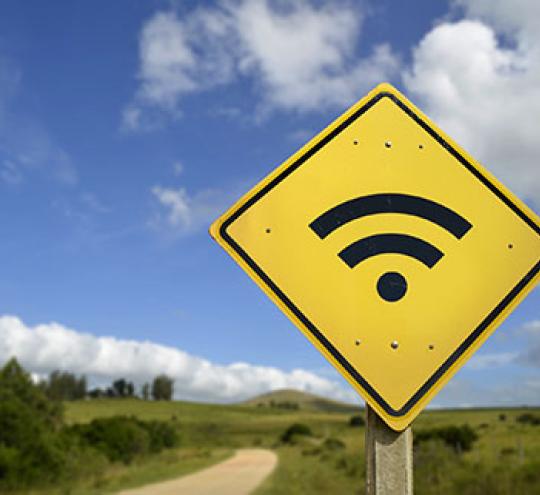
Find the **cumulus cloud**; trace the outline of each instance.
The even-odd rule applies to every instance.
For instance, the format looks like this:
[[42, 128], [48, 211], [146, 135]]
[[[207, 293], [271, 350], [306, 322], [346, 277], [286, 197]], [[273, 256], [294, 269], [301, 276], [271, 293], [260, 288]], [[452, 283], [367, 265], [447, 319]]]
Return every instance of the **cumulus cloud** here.
[[177, 188], [154, 186], [151, 191], [159, 206], [159, 210], [155, 214], [150, 223], [152, 227], [174, 234], [183, 235], [196, 232], [202, 228], [208, 228], [210, 224], [225, 208], [231, 202], [231, 195], [217, 189], [206, 189], [190, 194], [184, 186]]
[[464, 7], [466, 18], [454, 22], [443, 22], [428, 32], [414, 50], [412, 66], [403, 73], [405, 87], [435, 121], [517, 193], [538, 206], [540, 202], [540, 170], [538, 163], [540, 144], [538, 137], [538, 117], [540, 110], [540, 17], [539, 2], [523, 0], [510, 3], [503, 0], [459, 0], [454, 3]]
[[123, 123], [127, 129], [147, 128], [158, 110], [176, 118], [180, 113], [181, 100], [186, 94], [202, 91], [243, 78], [249, 79], [260, 94], [261, 103], [259, 110], [267, 111], [276, 108], [300, 111], [307, 111], [350, 103], [375, 83], [397, 72], [398, 64], [388, 45], [375, 46], [368, 58], [360, 59], [355, 56], [363, 15], [357, 5], [341, 2], [325, 5], [317, 5], [309, 0], [276, 2], [265, 0], [222, 1], [212, 8], [197, 8], [182, 19], [173, 11], [158, 12], [145, 23], [140, 36], [140, 53], [139, 88], [133, 102], [124, 110]]
[[537, 165], [540, 143], [537, 137], [537, 117], [540, 113], [540, 4], [533, 0], [521, 0], [511, 3], [504, 0], [454, 0], [452, 6], [460, 10], [461, 20], [441, 22], [427, 33], [414, 49], [411, 65], [403, 68], [388, 44], [373, 45], [370, 56], [357, 56], [365, 14], [363, 9], [347, 1], [317, 3], [311, 0], [273, 2], [269, 0], [222, 0], [212, 7], [198, 7], [180, 17], [175, 10], [160, 11], [147, 20], [140, 33], [140, 50], [139, 87], [134, 98], [124, 111], [124, 127], [131, 129], [145, 128], [166, 116], [179, 117], [184, 96], [242, 80], [249, 82], [259, 101], [257, 108], [259, 114], [278, 109], [300, 112], [325, 110], [331, 107], [344, 107], [380, 81], [401, 78], [407, 91], [433, 119], [519, 195], [537, 206], [540, 201], [540, 169]]
[[398, 64], [388, 45], [374, 46], [371, 56], [360, 60], [354, 55], [360, 33], [362, 14], [358, 8], [337, 3], [326, 4], [318, 8], [306, 1], [289, 3], [287, 9], [279, 10], [266, 1], [244, 1], [236, 8], [230, 10], [240, 41], [240, 71], [254, 77], [261, 88], [264, 101], [269, 107], [291, 110], [312, 110], [350, 103], [365, 90], [394, 72]]
[[216, 9], [198, 9], [185, 19], [180, 19], [174, 11], [162, 11], [157, 13], [146, 22], [141, 31], [139, 42], [140, 67], [138, 77], [140, 85], [133, 102], [124, 109], [123, 118], [123, 126], [128, 129], [152, 127], [156, 120], [156, 110], [164, 111], [175, 118], [180, 115], [179, 101], [185, 94], [204, 90], [229, 81], [233, 74], [232, 41], [229, 31], [230, 20], [223, 11]]
[[350, 402], [357, 401], [356, 394], [351, 390], [344, 389], [339, 383], [323, 378], [309, 371], [298, 369], [287, 372], [271, 367], [257, 366], [245, 363], [233, 363], [229, 365], [219, 365], [175, 348], [146, 341], [123, 340], [112, 337], [99, 337], [70, 329], [58, 323], [42, 324], [30, 327], [14, 316], [0, 316], [0, 363], [14, 356], [30, 371], [40, 377], [56, 369], [66, 370], [79, 374], [85, 374], [94, 385], [107, 385], [115, 378], [124, 377], [139, 385], [150, 380], [160, 373], [165, 373], [175, 380], [175, 393], [177, 398], [206, 401], [237, 401], [276, 389], [291, 388]]

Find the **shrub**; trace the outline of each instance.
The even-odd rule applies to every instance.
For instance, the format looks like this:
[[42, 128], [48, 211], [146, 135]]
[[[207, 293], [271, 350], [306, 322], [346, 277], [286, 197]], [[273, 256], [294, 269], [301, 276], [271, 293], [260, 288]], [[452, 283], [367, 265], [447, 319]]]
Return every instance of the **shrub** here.
[[461, 426], [450, 426], [419, 431], [414, 434], [414, 444], [419, 445], [420, 443], [434, 439], [442, 440], [445, 444], [454, 449], [454, 451], [458, 453], [471, 450], [473, 444], [479, 437], [469, 425], [463, 425]]
[[138, 420], [137, 424], [147, 432], [150, 440], [149, 447], [150, 452], [154, 453], [158, 453], [165, 449], [175, 448], [179, 443], [179, 439], [177, 431], [173, 425], [167, 422], [154, 420], [155, 421], [144, 421]]
[[365, 421], [362, 415], [355, 415], [351, 417], [349, 421], [349, 425], [352, 427], [364, 427], [365, 425]]
[[299, 423], [295, 423], [288, 428], [281, 436], [281, 441], [284, 443], [292, 443], [295, 436], [312, 436], [312, 432], [310, 428], [306, 425]]
[[12, 490], [27, 494], [32, 487], [48, 488], [59, 483], [74, 483], [78, 478], [91, 477], [102, 471], [107, 462], [114, 461], [130, 462], [134, 457], [148, 453], [152, 453], [176, 446], [179, 441], [176, 430], [171, 423], [159, 421], [143, 421], [132, 418], [115, 417], [95, 420], [85, 425], [64, 426], [62, 404], [46, 396], [48, 391], [51, 396], [61, 396], [78, 380], [81, 388], [85, 381], [81, 379], [71, 380], [75, 375], [57, 373], [53, 375], [54, 390], [47, 390], [46, 386], [34, 384], [29, 375], [13, 358], [0, 371], [0, 494]]
[[93, 447], [101, 452], [111, 461], [121, 461], [127, 464], [132, 461], [135, 456], [149, 452], [150, 439], [148, 433], [138, 425], [133, 419], [124, 417], [117, 416], [115, 417], [94, 419], [90, 423], [82, 425], [76, 425], [71, 428], [72, 432], [79, 436], [83, 443]]
[[128, 464], [135, 458], [150, 453], [157, 453], [167, 448], [172, 448], [179, 444], [179, 438], [173, 426], [166, 422], [160, 421], [143, 421], [132, 417], [118, 416], [95, 419], [88, 424], [71, 426], [70, 430], [81, 439], [83, 443], [100, 451], [112, 462], [119, 461]]
[[536, 426], [540, 425], [540, 416], [535, 415], [531, 413], [523, 413], [516, 418], [516, 421], [523, 424], [529, 424], [535, 426]]

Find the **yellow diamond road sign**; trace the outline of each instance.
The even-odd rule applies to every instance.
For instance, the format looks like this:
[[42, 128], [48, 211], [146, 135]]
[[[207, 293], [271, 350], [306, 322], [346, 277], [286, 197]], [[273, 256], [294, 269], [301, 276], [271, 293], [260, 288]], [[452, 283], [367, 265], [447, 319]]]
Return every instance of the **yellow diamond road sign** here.
[[540, 223], [538, 217], [436, 126], [392, 86], [383, 83], [292, 156], [227, 211], [210, 229], [213, 236], [394, 430], [404, 429], [538, 281], [540, 266]]

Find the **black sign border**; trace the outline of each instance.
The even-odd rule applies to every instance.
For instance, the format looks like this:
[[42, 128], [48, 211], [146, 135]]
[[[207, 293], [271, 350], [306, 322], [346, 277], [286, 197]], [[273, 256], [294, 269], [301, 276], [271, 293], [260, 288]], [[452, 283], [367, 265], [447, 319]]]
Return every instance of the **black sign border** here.
[[400, 409], [393, 409], [372, 386], [364, 379], [319, 330], [269, 277], [227, 232], [227, 228], [256, 202], [303, 164], [346, 128], [383, 98], [388, 98], [417, 123], [502, 201], [535, 232], [540, 236], [540, 226], [475, 167], [438, 133], [433, 129], [418, 115], [395, 95], [387, 91], [381, 91], [373, 97], [344, 121], [321, 139], [231, 214], [222, 224], [219, 231], [222, 238], [260, 278], [266, 285], [325, 348], [343, 368], [353, 380], [365, 390], [390, 417], [401, 417], [407, 414], [415, 404], [421, 400], [454, 363], [483, 333], [490, 325], [521, 292], [540, 270], [540, 259], [532, 268], [501, 301], [480, 324]]

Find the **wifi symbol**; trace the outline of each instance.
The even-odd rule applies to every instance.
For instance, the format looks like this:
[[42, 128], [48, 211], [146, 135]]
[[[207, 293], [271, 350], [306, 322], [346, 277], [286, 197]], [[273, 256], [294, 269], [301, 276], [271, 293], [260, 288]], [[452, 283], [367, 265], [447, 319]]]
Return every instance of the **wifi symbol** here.
[[[337, 205], [319, 216], [309, 226], [322, 240], [334, 231], [350, 221], [367, 216], [382, 213], [397, 213], [411, 215], [425, 219], [442, 227], [460, 240], [473, 226], [467, 220], [452, 210], [440, 204], [425, 198], [404, 194], [385, 193], [359, 197]], [[394, 233], [385, 233], [371, 236], [357, 240], [343, 249], [338, 255], [349, 267], [353, 268], [364, 260], [380, 254], [391, 253], [403, 254], [416, 259], [429, 268], [434, 267], [443, 256], [443, 252], [427, 241], [410, 235]], [[381, 298], [390, 302], [399, 301], [407, 292], [407, 281], [403, 275], [394, 271], [384, 273], [377, 282], [377, 289]]]

